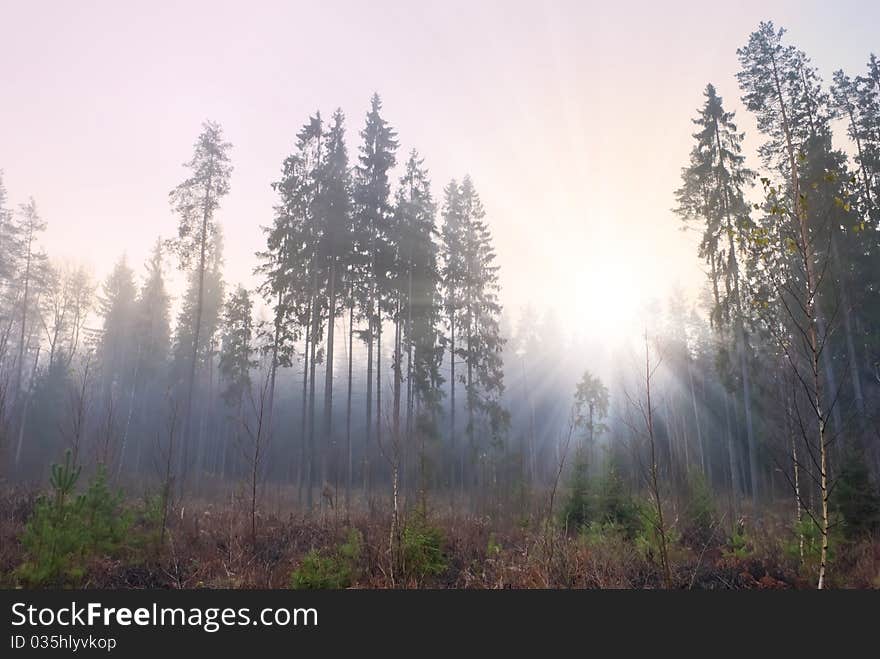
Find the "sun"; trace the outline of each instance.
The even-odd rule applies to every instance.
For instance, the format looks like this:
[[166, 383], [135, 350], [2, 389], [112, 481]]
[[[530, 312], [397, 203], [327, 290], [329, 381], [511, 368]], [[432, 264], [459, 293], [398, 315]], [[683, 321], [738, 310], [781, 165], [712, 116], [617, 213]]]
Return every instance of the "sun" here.
[[648, 298], [645, 283], [649, 274], [636, 263], [620, 257], [618, 250], [609, 250], [607, 254], [595, 254], [593, 258], [585, 261], [575, 274], [574, 317], [577, 324], [576, 333], [608, 343], [630, 339], [641, 332], [644, 319], [644, 306]]

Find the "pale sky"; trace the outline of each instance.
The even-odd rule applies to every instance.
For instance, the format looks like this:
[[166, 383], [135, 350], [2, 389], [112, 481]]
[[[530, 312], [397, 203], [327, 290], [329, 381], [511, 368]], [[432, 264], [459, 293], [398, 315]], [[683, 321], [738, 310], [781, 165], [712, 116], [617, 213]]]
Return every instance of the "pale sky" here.
[[33, 194], [49, 227], [44, 243], [51, 257], [85, 260], [100, 280], [124, 251], [138, 274], [156, 235], [173, 236], [177, 226], [166, 195], [186, 175], [182, 166], [204, 119], [219, 121], [234, 146], [232, 188], [218, 216], [226, 237], [226, 281], [252, 283], [253, 253], [264, 246], [259, 226], [270, 222], [275, 197], [270, 187], [308, 114], [319, 108], [326, 117], [339, 105], [347, 113], [350, 157], [356, 159], [359, 131], [373, 90], [382, 94], [385, 116], [400, 134], [400, 161], [413, 146], [425, 157], [438, 201], [447, 180], [470, 172], [486, 206], [502, 269], [503, 301], [513, 312], [526, 302], [563, 310], [574, 300], [578, 318], [588, 320], [593, 305], [610, 305], [617, 294], [625, 298], [661, 295], [677, 283], [692, 290], [701, 277], [693, 242], [670, 211], [691, 144], [692, 123], [706, 83], [713, 82], [756, 147], [755, 122], [739, 103], [736, 50], [763, 18], [789, 29], [788, 39], [809, 53], [827, 82], [836, 67], [861, 74], [870, 51], [878, 51], [879, 2], [456, 2], [119, 2], [0, 0], [0, 162], [10, 199], [15, 205]]

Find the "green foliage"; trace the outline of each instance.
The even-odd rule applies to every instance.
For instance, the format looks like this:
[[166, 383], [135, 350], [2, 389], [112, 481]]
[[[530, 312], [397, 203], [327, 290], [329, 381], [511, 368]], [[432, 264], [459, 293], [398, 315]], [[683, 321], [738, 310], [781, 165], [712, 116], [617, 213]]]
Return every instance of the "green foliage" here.
[[623, 543], [628, 544], [632, 546], [631, 540], [627, 536], [627, 530], [619, 524], [614, 522], [592, 522], [581, 529], [580, 540], [591, 548], [615, 547]]
[[[636, 548], [643, 557], [653, 560], [661, 556], [661, 536], [658, 512], [655, 505], [643, 504], [639, 509], [639, 516], [641, 520], [641, 528], [634, 538]], [[680, 541], [680, 537], [677, 531], [666, 522], [664, 531], [667, 557], [673, 553], [673, 549]]]
[[492, 557], [500, 555], [502, 548], [501, 544], [497, 540], [494, 534], [490, 534], [487, 545], [487, 556]]
[[695, 546], [701, 546], [710, 542], [714, 533], [716, 525], [716, 508], [709, 487], [703, 474], [699, 472], [691, 472], [688, 477], [687, 506], [684, 517], [683, 538]]
[[162, 492], [151, 496], [145, 496], [143, 503], [141, 514], [146, 525], [152, 528], [161, 526], [167, 496], [164, 491], [168, 489], [164, 487]]
[[152, 495], [145, 495], [137, 512], [137, 522], [140, 532], [130, 535], [130, 542], [134, 548], [152, 553], [161, 549], [162, 541], [162, 527], [167, 488], [163, 488], [159, 493]]
[[21, 540], [25, 550], [25, 561], [16, 571], [16, 576], [27, 586], [76, 586], [84, 576], [88, 562], [95, 557], [118, 554], [124, 546], [127, 533], [131, 525], [131, 515], [122, 508], [122, 493], [112, 493], [107, 485], [105, 469], [101, 466], [84, 494], [71, 498], [82, 468], [73, 464], [71, 453], [66, 451], [64, 464], [53, 464], [50, 482], [52, 494], [38, 499], [34, 512], [26, 527]]
[[610, 524], [616, 525], [630, 541], [635, 538], [642, 529], [642, 521], [639, 503], [627, 491], [625, 485], [613, 467], [607, 473], [597, 484], [592, 484], [587, 475], [587, 465], [581, 456], [576, 459], [570, 482], [570, 492], [561, 512], [563, 526], [583, 529], [595, 523], [601, 526]]
[[872, 478], [867, 463], [858, 451], [849, 451], [843, 462], [831, 498], [831, 508], [841, 516], [843, 523], [843, 532], [847, 539], [856, 539], [877, 532], [880, 528], [880, 493]]
[[593, 376], [589, 371], [584, 371], [581, 381], [577, 385], [575, 395], [575, 422], [577, 427], [585, 430], [587, 442], [593, 443], [599, 434], [605, 431], [606, 427], [602, 422], [608, 413], [609, 399], [608, 390], [598, 377]]
[[[791, 559], [801, 561], [801, 573], [812, 575], [817, 574], [820, 564], [822, 536], [820, 528], [808, 515], [804, 515], [801, 520], [793, 525], [791, 536], [782, 543], [783, 552]], [[829, 565], [833, 563], [835, 558], [835, 547], [841, 542], [840, 519], [834, 514], [830, 520], [827, 561]], [[801, 541], [804, 545], [801, 550]]]
[[290, 587], [294, 589], [301, 590], [338, 590], [350, 587], [356, 578], [362, 550], [362, 537], [358, 529], [351, 529], [348, 534], [347, 541], [328, 554], [324, 554], [316, 550], [310, 551], [305, 557], [300, 565], [291, 575]]
[[562, 527], [578, 529], [588, 526], [596, 515], [594, 496], [588, 476], [588, 465], [582, 452], [578, 451], [575, 457], [569, 484], [569, 494], [560, 511]]
[[612, 468], [600, 483], [598, 498], [598, 508], [603, 522], [609, 522], [619, 525], [627, 538], [631, 539], [635, 537], [642, 524], [641, 512], [641, 505], [626, 489], [625, 484], [616, 471]]
[[82, 512], [82, 523], [88, 534], [89, 543], [88, 548], [93, 555], [110, 555], [118, 551], [122, 546], [133, 521], [131, 512], [123, 508], [123, 491], [112, 492], [107, 484], [106, 470], [103, 465], [99, 465], [96, 475], [81, 498]]
[[352, 580], [352, 573], [349, 565], [334, 555], [328, 556], [323, 556], [316, 550], [312, 550], [306, 555], [301, 564], [291, 575], [291, 588], [299, 590], [336, 590], [350, 587]]
[[732, 534], [729, 539], [728, 547], [723, 552], [724, 556], [729, 559], [744, 560], [753, 556], [755, 551], [753, 543], [744, 526], [738, 525]]
[[420, 580], [442, 574], [447, 568], [447, 559], [443, 551], [444, 537], [442, 530], [437, 527], [430, 525], [423, 515], [418, 515], [407, 524], [403, 531], [402, 538], [402, 559], [403, 571], [405, 575]]

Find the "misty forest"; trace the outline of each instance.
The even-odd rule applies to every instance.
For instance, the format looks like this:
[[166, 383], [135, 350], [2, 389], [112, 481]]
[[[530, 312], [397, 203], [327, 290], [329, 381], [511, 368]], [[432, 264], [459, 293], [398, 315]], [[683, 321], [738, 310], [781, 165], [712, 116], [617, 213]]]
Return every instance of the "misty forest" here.
[[[692, 257], [705, 275], [694, 295], [685, 290], [643, 303], [637, 320], [615, 328], [607, 342], [582, 339], [570, 320], [534, 305], [507, 309], [494, 239], [506, 219], [482, 199], [464, 159], [457, 178], [439, 181], [431, 177], [431, 153], [420, 153], [395, 126], [394, 110], [377, 93], [355, 108], [320, 108], [276, 137], [289, 154], [276, 167], [273, 214], [245, 219], [264, 245], [249, 264], [254, 278], [238, 283], [224, 274], [224, 200], [236, 182], [236, 141], [214, 120], [192, 126], [193, 146], [174, 189], [141, 191], [167, 197], [177, 233], [158, 236], [145, 264], [119, 254], [110, 275], [96, 279], [88, 263], [58, 260], [42, 243], [60, 217], [47, 217], [29, 191], [0, 185], [0, 579], [4, 587], [172, 588], [522, 588], [880, 588], [880, 61], [866, 51], [862, 70], [837, 70], [829, 81], [780, 26], [765, 21], [741, 39], [736, 78], [711, 81], [692, 115], [691, 153], [669, 198], [682, 241], [696, 235]], [[720, 90], [741, 100], [758, 132], [747, 136]]]

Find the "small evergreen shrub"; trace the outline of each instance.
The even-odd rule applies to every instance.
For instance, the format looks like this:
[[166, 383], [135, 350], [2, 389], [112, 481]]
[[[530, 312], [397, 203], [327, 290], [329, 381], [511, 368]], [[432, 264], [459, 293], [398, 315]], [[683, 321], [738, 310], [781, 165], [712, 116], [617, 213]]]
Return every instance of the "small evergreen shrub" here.
[[70, 451], [66, 451], [64, 464], [53, 464], [50, 482], [52, 494], [39, 498], [21, 539], [25, 552], [25, 561], [16, 571], [16, 575], [23, 584], [30, 587], [51, 586], [76, 586], [85, 575], [87, 564], [93, 557], [118, 554], [123, 548], [131, 522], [131, 515], [122, 507], [122, 493], [112, 493], [107, 485], [105, 470], [101, 467], [85, 492], [74, 496], [74, 489], [81, 472], [81, 467], [74, 465]]
[[[661, 555], [661, 537], [658, 513], [655, 505], [645, 504], [639, 508], [642, 525], [634, 540], [637, 548], [644, 558], [652, 560], [659, 559]], [[681, 537], [664, 516], [665, 527], [664, 532], [667, 556], [672, 558]]]
[[730, 537], [728, 542], [728, 546], [724, 549], [723, 554], [726, 558], [743, 561], [751, 558], [754, 554], [754, 544], [742, 525], [737, 525]]
[[831, 496], [831, 508], [842, 517], [844, 535], [847, 539], [852, 540], [864, 537], [880, 531], [880, 492], [873, 480], [867, 464], [860, 452], [851, 449], [844, 459]]
[[589, 481], [585, 462], [579, 458], [575, 464], [570, 483], [570, 492], [561, 512], [563, 528], [583, 530], [595, 525], [596, 529], [611, 526], [616, 527], [627, 539], [632, 540], [639, 534], [643, 527], [639, 503], [627, 490], [613, 466], [598, 483], [594, 484]]
[[591, 522], [588, 526], [582, 527], [579, 538], [588, 547], [594, 549], [617, 545], [623, 542], [627, 542], [625, 530], [620, 525], [613, 522]]
[[560, 514], [562, 527], [568, 529], [580, 529], [587, 526], [594, 520], [596, 515], [595, 506], [595, 497], [591, 489], [588, 473], [588, 466], [583, 454], [579, 451], [575, 457], [569, 483], [569, 494], [563, 505]]
[[487, 545], [487, 557], [491, 557], [500, 555], [502, 551], [502, 546], [497, 540], [494, 533], [490, 533]]
[[640, 502], [628, 492], [623, 481], [613, 467], [612, 467], [600, 482], [598, 494], [598, 508], [601, 521], [606, 524], [611, 523], [620, 528], [626, 538], [632, 540], [637, 536], [643, 525], [643, 517]]
[[130, 534], [130, 544], [138, 551], [141, 556], [148, 555], [154, 555], [162, 548], [162, 535], [161, 530], [164, 512], [165, 498], [161, 491], [159, 494], [149, 495], [145, 494], [141, 504], [137, 507], [134, 523], [137, 532]]
[[[818, 572], [821, 556], [821, 546], [822, 536], [820, 528], [808, 515], [804, 514], [800, 522], [796, 522], [792, 527], [792, 534], [782, 542], [782, 548], [786, 556], [792, 560], [800, 561], [800, 573], [807, 575], [813, 575]], [[836, 554], [836, 547], [842, 542], [840, 517], [834, 513], [829, 520], [830, 524], [828, 542], [827, 565], [833, 564]], [[803, 552], [801, 557], [801, 542], [803, 542]]]
[[429, 524], [423, 515], [417, 515], [412, 521], [405, 526], [402, 536], [402, 561], [404, 575], [420, 580], [441, 575], [447, 568], [447, 560], [443, 550], [444, 538], [442, 530]]
[[705, 546], [711, 541], [715, 531], [716, 521], [716, 509], [706, 480], [702, 473], [694, 472], [688, 476], [687, 487], [688, 493], [682, 535], [685, 542], [692, 546], [697, 547]]
[[350, 529], [347, 540], [328, 555], [315, 550], [310, 551], [305, 557], [300, 565], [291, 575], [290, 587], [299, 590], [338, 590], [350, 587], [357, 577], [362, 548], [362, 535], [355, 529]]

